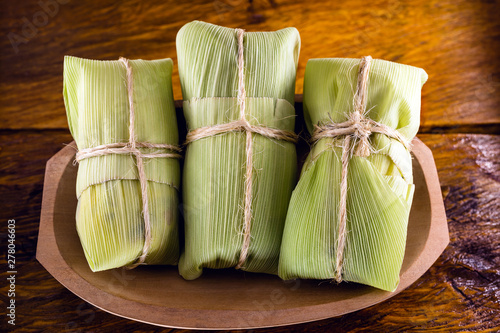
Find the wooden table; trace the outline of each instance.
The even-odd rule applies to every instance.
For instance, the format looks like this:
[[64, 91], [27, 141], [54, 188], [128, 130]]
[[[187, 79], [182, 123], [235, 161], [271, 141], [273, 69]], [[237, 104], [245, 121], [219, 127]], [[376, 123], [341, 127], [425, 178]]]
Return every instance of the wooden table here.
[[[302, 42], [296, 92], [301, 94], [305, 66], [308, 58], [329, 57], [359, 57], [366, 55], [421, 67], [430, 75], [423, 89], [421, 127], [418, 137], [432, 149], [437, 166], [449, 225], [451, 243], [431, 269], [408, 289], [389, 300], [373, 307], [340, 317], [296, 326], [262, 330], [267, 332], [304, 331], [476, 331], [497, 331], [500, 326], [500, 139], [500, 1], [469, 2], [464, 0], [426, 1], [353, 1], [345, 2], [272, 0], [268, 1], [219, 0], [184, 3], [157, 1], [110, 1], [31, 0], [3, 2], [1, 24], [0, 141], [1, 252], [7, 254], [7, 220], [16, 219], [16, 326], [9, 325], [4, 314], [0, 320], [2, 331], [134, 332], [173, 331], [116, 317], [91, 306], [60, 285], [35, 259], [45, 162], [72, 139], [68, 130], [62, 96], [62, 67], [64, 54], [99, 59], [116, 59], [120, 56], [148, 59], [171, 57], [176, 64], [175, 35], [185, 22], [197, 19], [231, 27], [242, 27], [249, 31], [272, 30], [294, 25], [300, 31]], [[1, 293], [4, 309], [9, 300], [8, 294], [6, 254], [1, 256]], [[176, 66], [174, 76], [174, 97], [182, 99]]]

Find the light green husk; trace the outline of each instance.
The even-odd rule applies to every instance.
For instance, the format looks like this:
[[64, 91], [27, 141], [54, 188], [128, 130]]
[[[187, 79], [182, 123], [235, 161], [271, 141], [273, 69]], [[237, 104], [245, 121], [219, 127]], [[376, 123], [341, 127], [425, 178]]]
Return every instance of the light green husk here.
[[[402, 144], [381, 134], [372, 134], [369, 139], [374, 150], [368, 158], [353, 156], [348, 165], [347, 224], [347, 239], [345, 248], [342, 279], [392, 291], [397, 287], [406, 244], [407, 225], [414, 191], [411, 156]], [[331, 279], [335, 276], [337, 229], [341, 171], [342, 139], [322, 138], [314, 145], [303, 167], [300, 179], [291, 198], [283, 237], [279, 267], [279, 275], [284, 279], [300, 278]], [[422, 69], [380, 60], [373, 60], [369, 74], [368, 84], [367, 117], [396, 129], [410, 141], [416, 134], [419, 126], [421, 88], [427, 79], [427, 74]], [[308, 130], [312, 133], [314, 125], [344, 122], [353, 110], [353, 98], [356, 88], [360, 59], [313, 59], [307, 63], [304, 84], [304, 114]]]
[[[81, 160], [79, 164], [76, 188], [78, 203], [76, 215], [76, 226], [85, 255], [92, 271], [100, 271], [132, 264], [141, 255], [145, 239], [140, 184], [134, 155], [108, 155]], [[129, 107], [125, 67], [120, 61], [98, 61], [66, 56], [64, 63], [64, 99], [67, 112], [69, 127], [79, 149], [120, 142], [129, 142]], [[171, 81], [172, 63], [170, 59], [152, 61], [130, 60], [133, 72], [136, 141], [177, 145], [179, 141]], [[152, 242], [145, 264], [175, 264], [178, 260], [179, 252], [178, 229], [178, 190], [180, 183], [180, 168], [178, 160], [170, 158], [144, 159], [148, 190]]]
[[[227, 268], [237, 265], [243, 242], [245, 155], [246, 134], [242, 132], [231, 132], [195, 141], [187, 145], [183, 178], [183, 199], [185, 216], [185, 250], [180, 258], [179, 267], [180, 274], [187, 279], [194, 279], [200, 276], [203, 268]], [[235, 30], [200, 22], [193, 22], [184, 26], [177, 35], [177, 48], [180, 78], [184, 101], [184, 112], [189, 130], [205, 126], [226, 123], [240, 118], [236, 95], [238, 91], [237, 38]], [[296, 151], [293, 143], [274, 140], [253, 134], [253, 188], [251, 238], [248, 256], [242, 268], [247, 271], [277, 274], [280, 245], [287, 208], [296, 177]], [[300, 38], [297, 30], [292, 27], [274, 32], [250, 32], [245, 34], [244, 41], [246, 100], [246, 117], [252, 124], [293, 131], [295, 112], [293, 108], [296, 70], [300, 45]]]

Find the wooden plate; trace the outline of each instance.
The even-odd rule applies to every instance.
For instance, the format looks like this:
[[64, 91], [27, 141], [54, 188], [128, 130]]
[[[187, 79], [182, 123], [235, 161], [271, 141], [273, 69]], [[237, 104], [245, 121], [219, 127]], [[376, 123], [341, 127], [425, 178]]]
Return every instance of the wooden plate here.
[[54, 278], [78, 296], [99, 308], [119, 316], [160, 326], [182, 328], [211, 329], [238, 329], [268, 327], [308, 322], [341, 315], [371, 306], [392, 297], [412, 284], [432, 265], [448, 244], [449, 238], [445, 213], [435, 164], [430, 150], [420, 140], [414, 139], [414, 178], [416, 189], [408, 229], [408, 238], [399, 287], [395, 292], [387, 292], [354, 283], [343, 283], [339, 285], [315, 280], [300, 280], [284, 282], [275, 276], [249, 273], [233, 270], [205, 270], [202, 277], [194, 281], [185, 281], [178, 274], [176, 267], [142, 267], [132, 270], [118, 269], [96, 273], [91, 272], [85, 259], [75, 227], [76, 196], [75, 187], [77, 168], [72, 164], [76, 150], [70, 147], [65, 147], [47, 162], [38, 244], [36, 257]]

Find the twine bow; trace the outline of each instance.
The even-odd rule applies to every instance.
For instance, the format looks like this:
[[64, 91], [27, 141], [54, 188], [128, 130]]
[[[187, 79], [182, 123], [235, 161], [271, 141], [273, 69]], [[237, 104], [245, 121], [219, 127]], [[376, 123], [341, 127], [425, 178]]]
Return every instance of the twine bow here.
[[357, 82], [357, 89], [354, 98], [354, 110], [350, 115], [348, 120], [341, 123], [331, 123], [320, 126], [315, 126], [311, 140], [316, 142], [323, 138], [328, 137], [335, 138], [344, 137], [341, 160], [342, 165], [341, 176], [338, 221], [339, 219], [338, 232], [338, 237], [336, 245], [336, 258], [335, 279], [339, 284], [342, 280], [342, 272], [347, 230], [346, 226], [347, 222], [347, 180], [349, 159], [354, 155], [361, 157], [369, 157], [372, 148], [369, 142], [369, 138], [372, 133], [379, 133], [387, 136], [400, 142], [407, 150], [411, 150], [411, 142], [402, 135], [396, 130], [386, 125], [365, 117], [367, 98], [367, 88], [368, 76], [372, 58], [368, 56], [362, 58], [359, 67]]
[[[138, 177], [141, 189], [142, 211], [144, 218], [144, 226], [145, 240], [141, 254], [135, 262], [126, 268], [132, 269], [144, 263], [151, 245], [151, 227], [147, 186], [147, 179], [144, 167], [144, 158], [181, 158], [180, 154], [181, 150], [178, 146], [166, 144], [156, 144], [145, 142], [137, 142], [135, 131], [135, 112], [133, 96], [133, 73], [132, 68], [128, 59], [121, 57], [118, 60], [125, 65], [126, 71], [127, 90], [129, 105], [129, 141], [116, 143], [106, 144], [84, 149], [77, 152], [76, 157], [77, 162], [88, 158], [108, 155], [113, 154], [130, 154], [135, 156], [138, 172]], [[158, 149], [148, 153], [144, 153], [139, 148]], [[160, 152], [166, 150], [172, 152]]]

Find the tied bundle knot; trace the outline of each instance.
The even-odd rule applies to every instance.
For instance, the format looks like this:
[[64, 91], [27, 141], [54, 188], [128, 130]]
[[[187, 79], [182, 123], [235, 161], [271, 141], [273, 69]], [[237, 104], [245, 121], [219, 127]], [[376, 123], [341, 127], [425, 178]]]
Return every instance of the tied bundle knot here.
[[398, 131], [384, 124], [375, 121], [364, 116], [367, 102], [367, 87], [369, 70], [372, 58], [368, 56], [361, 59], [358, 72], [357, 83], [357, 89], [353, 99], [354, 111], [349, 115], [348, 120], [341, 123], [336, 123], [332, 122], [320, 126], [315, 125], [311, 139], [314, 144], [324, 138], [341, 138], [344, 140], [342, 146], [340, 188], [338, 215], [338, 224], [335, 254], [336, 259], [334, 268], [335, 274], [334, 278], [339, 284], [342, 280], [342, 274], [347, 233], [347, 181], [349, 160], [352, 156], [369, 157], [372, 149], [369, 140], [370, 135], [374, 133], [382, 134], [399, 142], [409, 151], [411, 150], [411, 142]]
[[[135, 112], [133, 94], [134, 89], [133, 72], [132, 67], [128, 59], [121, 57], [118, 60], [125, 66], [126, 72], [127, 93], [129, 108], [129, 141], [101, 145], [88, 148], [82, 149], [77, 152], [75, 160], [79, 162], [85, 159], [113, 154], [127, 154], [135, 156], [138, 173], [138, 178], [141, 190], [142, 212], [144, 219], [144, 244], [140, 256], [130, 265], [125, 268], [132, 269], [144, 263], [148, 254], [152, 242], [150, 214], [146, 173], [143, 158], [181, 158], [181, 148], [175, 145], [165, 144], [158, 144], [146, 142], [137, 142], [135, 130]], [[144, 154], [139, 148], [157, 149]], [[160, 150], [167, 150], [171, 152], [163, 152]]]
[[366, 157], [370, 156], [370, 145], [368, 139], [371, 134], [371, 128], [372, 128], [370, 123], [366, 118], [362, 117], [359, 111], [355, 111], [355, 112], [351, 114], [351, 121], [353, 124], [354, 130], [354, 134], [353, 132], [355, 138], [359, 139], [358, 147], [355, 153], [357, 156]]
[[213, 136], [230, 132], [242, 132], [246, 133], [245, 151], [246, 160], [244, 184], [243, 233], [243, 241], [238, 261], [235, 267], [237, 269], [242, 269], [248, 256], [251, 238], [252, 210], [253, 188], [253, 149], [253, 134], [258, 134], [271, 139], [281, 140], [287, 142], [296, 143], [298, 140], [298, 135], [291, 131], [276, 129], [264, 126], [259, 126], [253, 125], [248, 121], [246, 113], [246, 105], [247, 99], [245, 85], [244, 35], [246, 30], [240, 29], [235, 30], [237, 42], [238, 89], [237, 102], [239, 109], [239, 119], [226, 123], [201, 127], [188, 131], [184, 145], [186, 145], [194, 141]]

